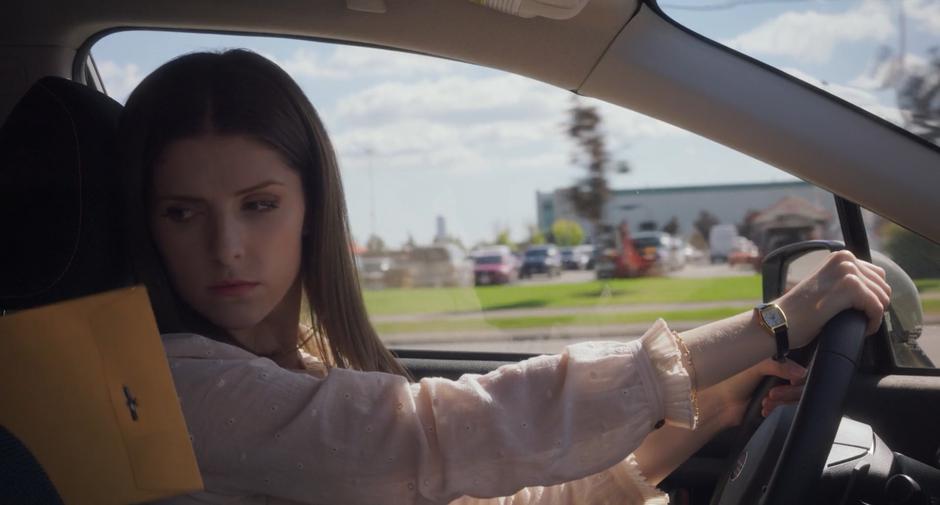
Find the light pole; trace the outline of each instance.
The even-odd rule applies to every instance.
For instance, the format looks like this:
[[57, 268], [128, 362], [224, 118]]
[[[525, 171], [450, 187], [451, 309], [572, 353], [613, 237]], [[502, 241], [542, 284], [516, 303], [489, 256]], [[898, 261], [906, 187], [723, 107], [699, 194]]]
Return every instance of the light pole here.
[[371, 230], [370, 232], [372, 236], [376, 236], [376, 223], [375, 204], [373, 160], [374, 154], [374, 150], [370, 147], [366, 147], [363, 151], [368, 158], [368, 169], [370, 189], [370, 224]]
[[358, 152], [368, 158], [367, 162], [367, 166], [369, 181], [370, 216], [370, 237], [376, 236], [376, 219], [375, 202], [374, 179], [374, 172], [373, 161], [375, 150], [370, 146], [356, 146]]

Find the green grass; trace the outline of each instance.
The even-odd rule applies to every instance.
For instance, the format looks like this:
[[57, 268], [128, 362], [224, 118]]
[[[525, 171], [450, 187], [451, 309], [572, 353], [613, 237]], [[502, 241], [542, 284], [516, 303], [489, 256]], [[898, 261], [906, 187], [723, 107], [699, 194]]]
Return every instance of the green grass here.
[[491, 286], [476, 288], [442, 288], [391, 289], [365, 292], [365, 301], [371, 315], [453, 313], [487, 311], [522, 308], [587, 307], [599, 305], [610, 305], [652, 303], [680, 303], [718, 301], [759, 300], [761, 296], [761, 284], [759, 275], [747, 276], [698, 279], [652, 278], [623, 279], [572, 284], [509, 286]]
[[916, 287], [921, 293], [925, 292], [934, 291], [940, 291], [940, 278], [924, 278], [922, 279], [915, 279], [914, 282]]
[[658, 318], [663, 318], [669, 321], [692, 321], [715, 320], [731, 316], [749, 310], [749, 306], [738, 307], [730, 306], [710, 309], [651, 312], [635, 312], [627, 313], [563, 315], [523, 317], [470, 319], [382, 323], [376, 324], [376, 330], [382, 335], [401, 333], [430, 332], [451, 332], [498, 329], [519, 329], [564, 326], [592, 326], [637, 323], [651, 323]]
[[[693, 321], [716, 320], [748, 310], [749, 306], [732, 305], [706, 309], [617, 313], [588, 313], [517, 317], [499, 317], [499, 310], [523, 308], [529, 309], [660, 303], [687, 303], [715, 301], [759, 300], [761, 295], [760, 276], [695, 279], [648, 278], [587, 282], [578, 284], [495, 286], [475, 288], [443, 288], [396, 289], [365, 292], [366, 302], [371, 315], [458, 313], [480, 312], [479, 318], [466, 319], [384, 322], [375, 325], [378, 332], [385, 335], [405, 333], [474, 331], [478, 330], [544, 328], [570, 326], [592, 326], [639, 323], [650, 323], [660, 317], [670, 321]], [[921, 279], [914, 281], [921, 292], [940, 291], [940, 279]], [[922, 304], [926, 315], [940, 315], [940, 299], [925, 299]]]
[[924, 315], [940, 315], [940, 299], [929, 299], [925, 300], [922, 300]]

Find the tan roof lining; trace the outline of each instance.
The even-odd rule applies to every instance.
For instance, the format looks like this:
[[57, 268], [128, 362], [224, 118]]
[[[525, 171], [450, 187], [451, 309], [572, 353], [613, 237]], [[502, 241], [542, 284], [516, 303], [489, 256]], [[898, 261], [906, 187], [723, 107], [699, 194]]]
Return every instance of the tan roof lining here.
[[340, 41], [394, 48], [439, 56], [500, 69], [527, 76], [570, 90], [578, 87], [619, 32], [637, 10], [636, 0], [592, 0], [576, 18], [561, 21], [539, 18], [525, 19], [500, 13], [464, 0], [389, 0], [387, 14], [371, 14], [346, 10], [344, 2], [312, 2], [301, 0], [283, 2], [281, 9], [274, 10], [253, 0], [230, 0], [222, 10], [213, 0], [193, 0], [188, 2], [168, 3], [155, 10], [148, 4], [105, 0], [90, 12], [88, 6], [65, 2], [53, 8], [41, 1], [22, 2], [23, 18], [0, 20], [0, 45], [32, 45], [53, 43], [78, 49], [94, 36], [118, 27], [255, 34]]

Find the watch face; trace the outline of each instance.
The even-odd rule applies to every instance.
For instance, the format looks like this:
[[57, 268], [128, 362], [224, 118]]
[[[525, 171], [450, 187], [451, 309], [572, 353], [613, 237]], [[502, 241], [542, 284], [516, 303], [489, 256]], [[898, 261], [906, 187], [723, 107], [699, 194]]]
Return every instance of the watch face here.
[[761, 308], [761, 313], [765, 321], [772, 329], [786, 324], [785, 318], [782, 312], [775, 306]]

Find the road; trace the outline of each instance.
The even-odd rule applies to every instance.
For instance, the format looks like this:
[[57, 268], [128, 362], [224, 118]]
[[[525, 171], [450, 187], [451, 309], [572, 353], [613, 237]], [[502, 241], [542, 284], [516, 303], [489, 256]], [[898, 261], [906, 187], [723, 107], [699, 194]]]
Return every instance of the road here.
[[592, 270], [564, 270], [560, 276], [554, 277], [549, 277], [544, 274], [536, 274], [531, 277], [524, 279], [520, 279], [516, 285], [539, 285], [566, 284], [587, 282], [595, 280], [595, 272]]
[[727, 264], [689, 264], [683, 268], [666, 275], [670, 277], [683, 278], [699, 278], [718, 277], [741, 276], [748, 276], [758, 274], [753, 268], [744, 266], [736, 266], [732, 267]]
[[[757, 272], [750, 268], [740, 267], [731, 267], [726, 264], [711, 265], [707, 264], [688, 264], [683, 268], [667, 274], [668, 277], [685, 278], [698, 278], [755, 275]], [[561, 284], [577, 283], [595, 280], [595, 272], [591, 270], [577, 271], [565, 270], [560, 277], [549, 277], [545, 275], [536, 275], [530, 278], [519, 280], [518, 285]]]

